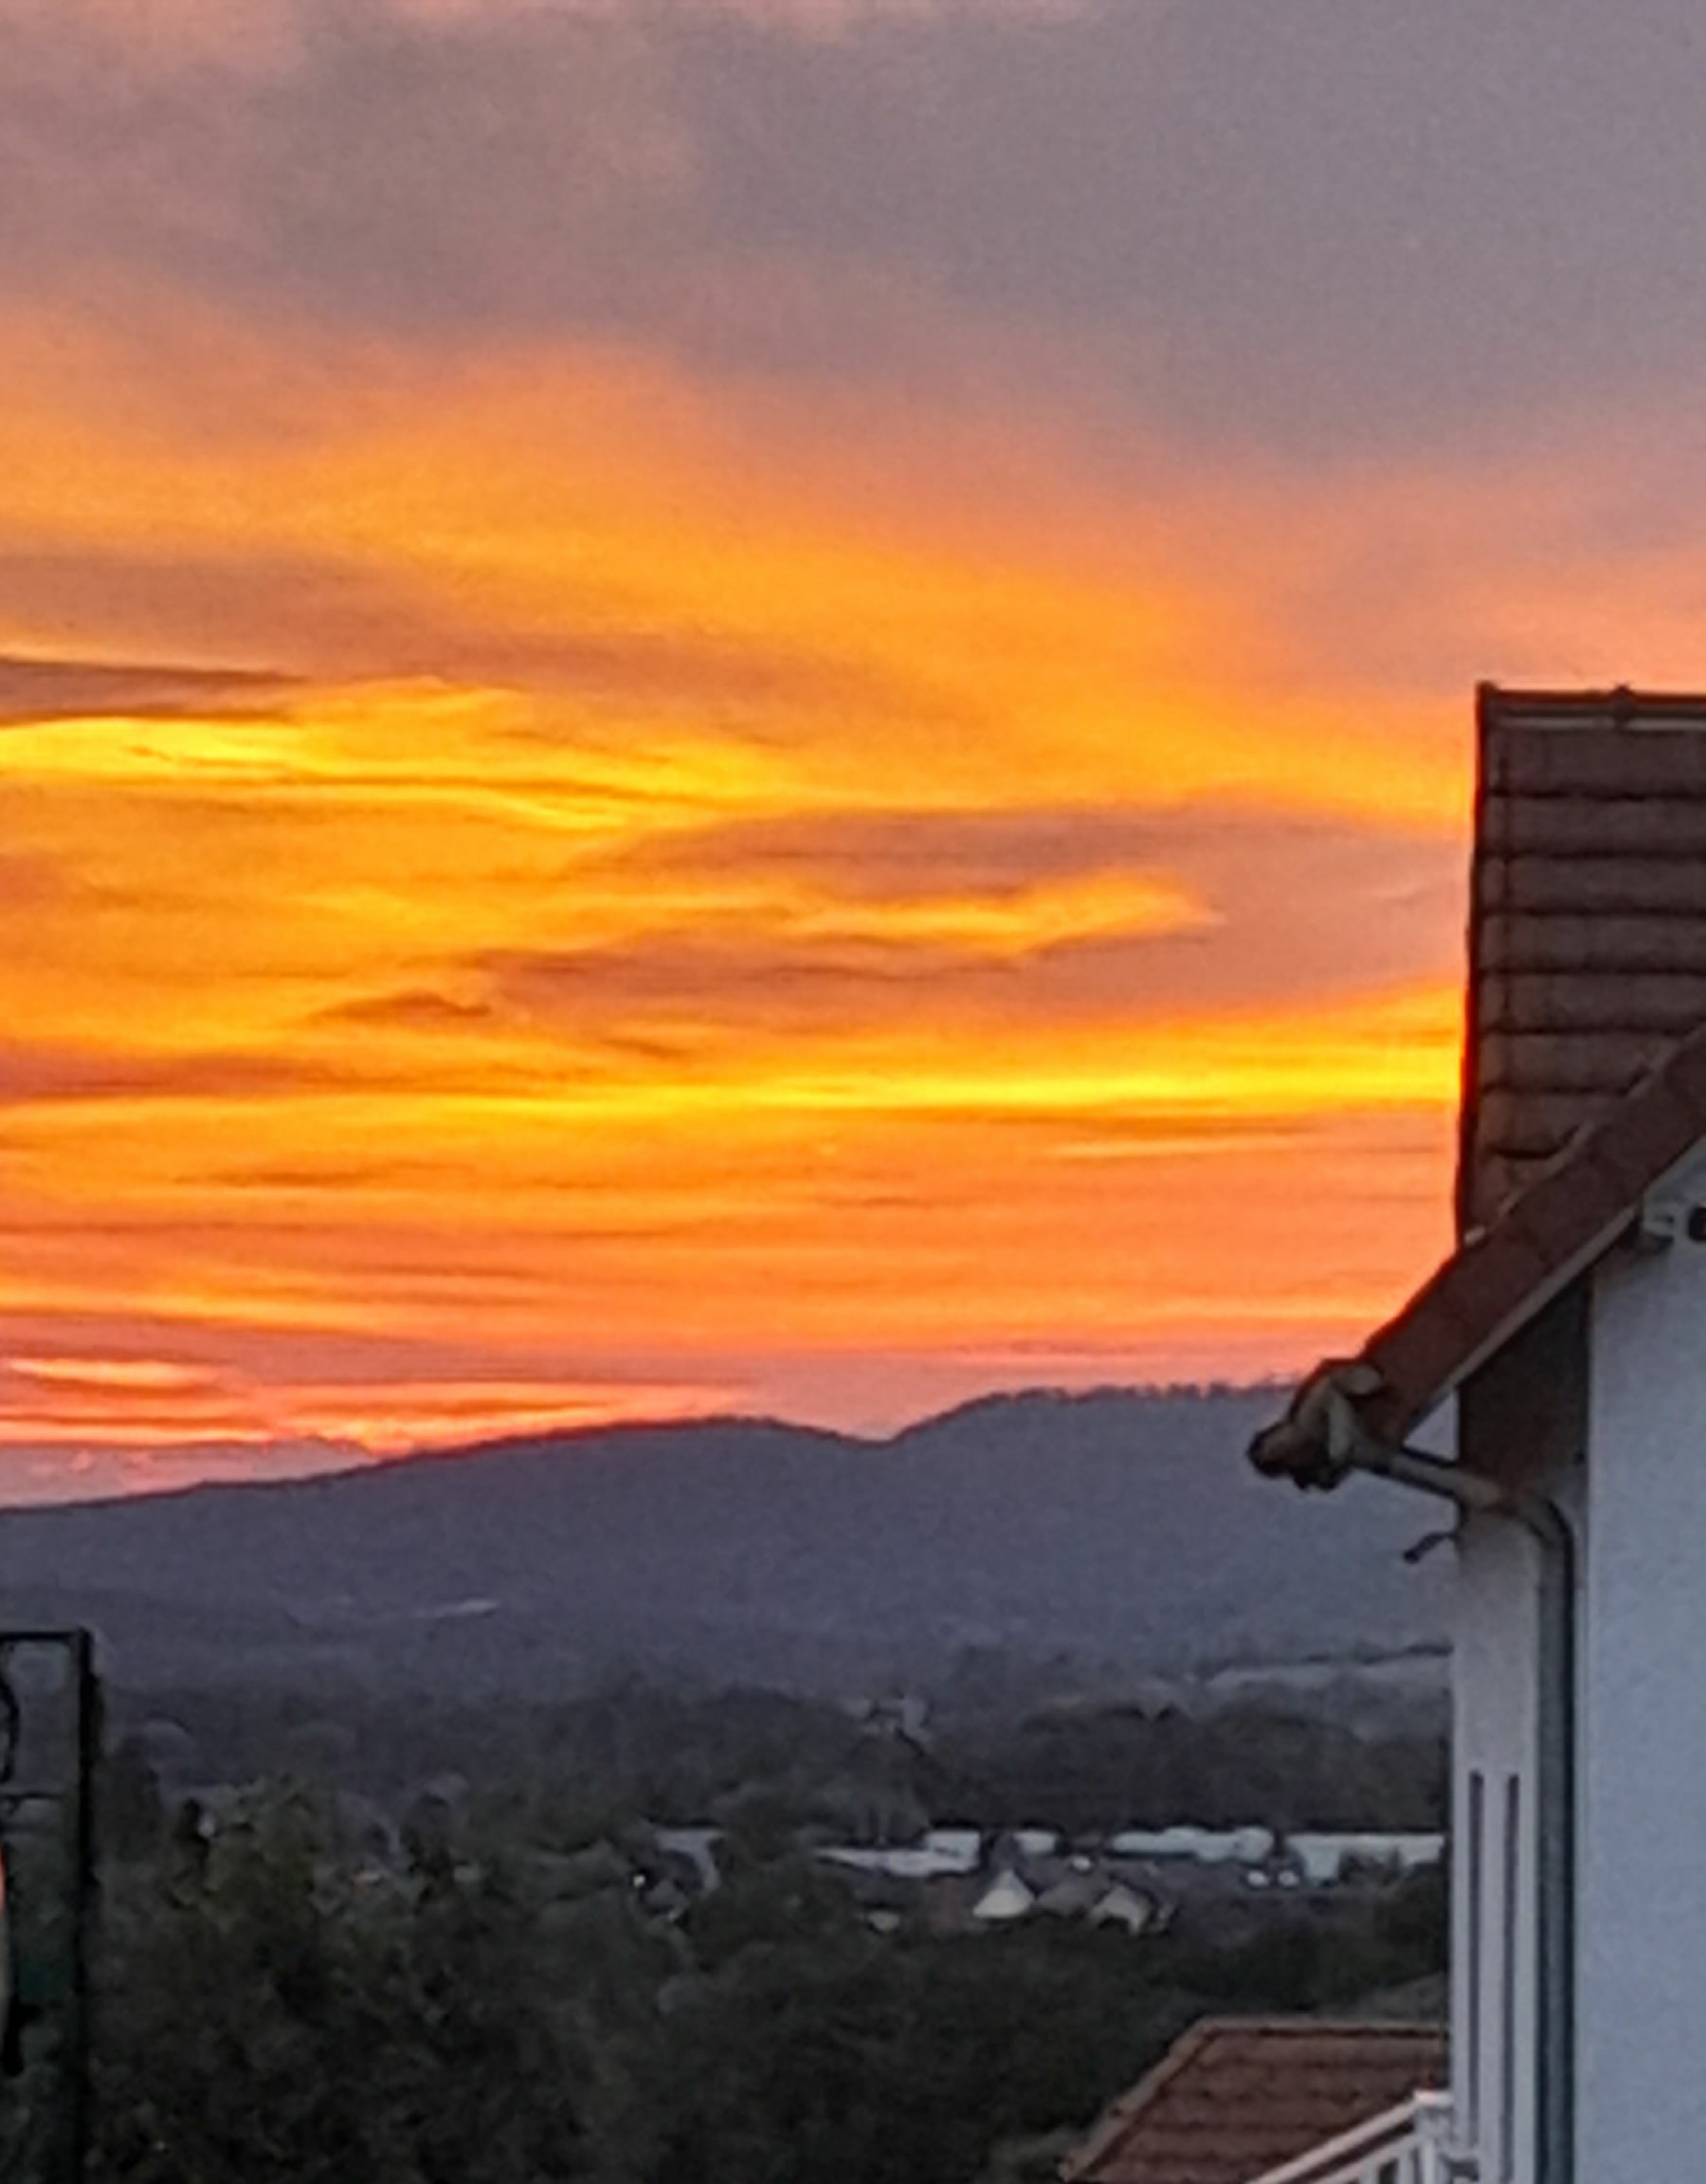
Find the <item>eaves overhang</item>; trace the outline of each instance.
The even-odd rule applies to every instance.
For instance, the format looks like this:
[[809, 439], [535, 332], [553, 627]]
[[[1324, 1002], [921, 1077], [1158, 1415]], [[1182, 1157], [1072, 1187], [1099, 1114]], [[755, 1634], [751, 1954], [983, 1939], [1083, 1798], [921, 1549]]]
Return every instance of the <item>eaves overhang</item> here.
[[1706, 1025], [1679, 1043], [1598, 1122], [1585, 1129], [1485, 1228], [1473, 1231], [1410, 1300], [1351, 1358], [1325, 1361], [1303, 1380], [1283, 1417], [1253, 1438], [1248, 1454], [1257, 1470], [1304, 1487], [1334, 1487], [1353, 1468], [1360, 1445], [1397, 1446], [1547, 1307], [1637, 1228], [1644, 1201], [1706, 1141]]

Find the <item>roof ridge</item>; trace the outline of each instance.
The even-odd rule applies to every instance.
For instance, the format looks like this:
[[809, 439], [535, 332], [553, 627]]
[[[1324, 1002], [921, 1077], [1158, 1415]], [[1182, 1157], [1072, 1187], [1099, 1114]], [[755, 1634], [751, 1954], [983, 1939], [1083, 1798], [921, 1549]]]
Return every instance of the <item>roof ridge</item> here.
[[1624, 683], [1590, 689], [1523, 685], [1509, 686], [1486, 680], [1476, 686], [1477, 708], [1483, 719], [1494, 714], [1509, 719], [1575, 717], [1602, 725], [1617, 726], [1648, 713], [1671, 715], [1697, 714], [1706, 720], [1706, 691], [1635, 686]]

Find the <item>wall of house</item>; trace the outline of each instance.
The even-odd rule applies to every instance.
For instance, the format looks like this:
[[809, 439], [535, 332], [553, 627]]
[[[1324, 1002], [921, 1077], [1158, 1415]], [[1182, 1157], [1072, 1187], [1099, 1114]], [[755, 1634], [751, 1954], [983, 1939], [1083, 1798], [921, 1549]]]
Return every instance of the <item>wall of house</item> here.
[[1688, 1239], [1685, 1207], [1676, 1243], [1608, 1263], [1595, 1281], [1591, 1332], [1585, 1615], [1581, 1649], [1582, 1720], [1578, 1931], [1578, 2179], [1679, 2178], [1700, 2174], [1706, 2141], [1706, 1244]]
[[[1478, 1517], [1461, 1528], [1454, 1661], [1453, 1967], [1453, 2055], [1456, 2128], [1477, 2154], [1483, 2184], [1550, 2184], [1539, 2176], [1540, 1866], [1543, 1553], [1533, 1531], [1513, 1516]], [[1578, 1515], [1588, 1426], [1588, 1374], [1592, 1297], [1585, 1279], [1563, 1292], [1465, 1385], [1457, 1403], [1457, 1456], [1516, 1500], [1542, 1496]]]
[[1479, 2156], [1481, 2184], [1534, 2184], [1536, 1949], [1536, 1785], [1540, 1558], [1534, 1541], [1521, 1526], [1504, 1517], [1477, 1517], [1460, 1529], [1454, 1653], [1452, 2088], [1457, 2139]]

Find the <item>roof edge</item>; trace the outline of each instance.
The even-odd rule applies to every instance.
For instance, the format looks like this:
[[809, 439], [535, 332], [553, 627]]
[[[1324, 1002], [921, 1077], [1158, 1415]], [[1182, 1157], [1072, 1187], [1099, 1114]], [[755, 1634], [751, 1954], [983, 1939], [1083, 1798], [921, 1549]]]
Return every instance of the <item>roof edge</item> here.
[[1598, 1124], [1584, 1132], [1485, 1228], [1473, 1232], [1352, 1359], [1327, 1359], [1302, 1381], [1281, 1419], [1254, 1436], [1247, 1452], [1257, 1471], [1308, 1487], [1333, 1487], [1347, 1476], [1359, 1446], [1393, 1447], [1628, 1234], [1645, 1199], [1695, 1158], [1706, 1138], [1706, 1028], [1703, 1024], [1673, 1049]]
[[1448, 2033], [1441, 2025], [1421, 2020], [1383, 2020], [1294, 2014], [1244, 2015], [1219, 2013], [1199, 2018], [1180, 2033], [1158, 2060], [1099, 2114], [1083, 2144], [1062, 2162], [1059, 2174], [1062, 2184], [1075, 2184], [1112, 2148], [1206, 2048], [1224, 2036], [1351, 2038], [1368, 2046], [1383, 2040], [1424, 2041], [1443, 2045]]

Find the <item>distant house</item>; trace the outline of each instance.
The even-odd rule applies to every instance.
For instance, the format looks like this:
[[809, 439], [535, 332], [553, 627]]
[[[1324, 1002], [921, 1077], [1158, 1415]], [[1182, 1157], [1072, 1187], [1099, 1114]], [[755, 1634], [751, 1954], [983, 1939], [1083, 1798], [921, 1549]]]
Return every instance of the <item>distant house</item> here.
[[[1706, 2174], [1706, 1888], [1701, 1880], [1700, 1815], [1706, 1809], [1706, 1722], [1700, 1665], [1706, 1574], [1706, 697], [1504, 692], [1481, 692], [1455, 1251], [1353, 1357], [1323, 1362], [1250, 1452], [1263, 1473], [1316, 1488], [1370, 1472], [1434, 1496], [1454, 1514], [1455, 1559], [1451, 2173], [1488, 2184], [1651, 2184]], [[1455, 1460], [1417, 1450], [1416, 1429], [1455, 1403]], [[1418, 2137], [1394, 2153], [1423, 2170]]]
[[1277, 1845], [1273, 1829], [1261, 1826], [1216, 1829], [1191, 1825], [1174, 1825], [1160, 1829], [1124, 1829], [1110, 1839], [1109, 1848], [1117, 1855], [1155, 1860], [1179, 1859], [1203, 1864], [1260, 1865], [1271, 1857]]
[[1038, 1894], [1024, 1878], [1010, 1868], [999, 1873], [972, 1904], [970, 1916], [981, 1924], [999, 1924], [1026, 1917], [1038, 1903]]
[[1108, 1891], [1108, 1884], [1098, 1870], [1088, 1866], [1082, 1871], [1066, 1870], [1037, 1895], [1034, 1907], [1039, 1915], [1067, 1919], [1086, 1919]]
[[1095, 1897], [1086, 1915], [1093, 1925], [1116, 1925], [1134, 1936], [1157, 1930], [1171, 1921], [1171, 1909], [1152, 1895], [1136, 1889], [1122, 1881], [1116, 1881]]
[[674, 1827], [661, 1826], [651, 1829], [652, 1838], [659, 1851], [671, 1859], [683, 1861], [691, 1871], [699, 1894], [710, 1894], [720, 1885], [721, 1876], [717, 1855], [722, 1837], [722, 1829], [707, 1827]]
[[[1442, 2100], [1425, 2089], [1444, 2084], [1445, 2038], [1433, 2028], [1291, 2019], [1207, 2019], [1194, 2026], [1143, 2079], [1107, 2111], [1082, 2146], [1062, 2164], [1062, 2184], [1314, 2184], [1398, 2183], [1399, 2170], [1383, 2166], [1391, 2148], [1430, 2129]], [[1322, 2172], [1310, 2166], [1311, 2156], [1325, 2150], [1337, 2165]]]
[[1353, 1872], [1399, 1877], [1443, 1861], [1446, 1837], [1439, 1831], [1293, 1831], [1281, 1837], [1266, 1827], [1250, 1826], [1222, 1830], [1177, 1824], [1161, 1829], [1126, 1829], [1110, 1837], [1107, 1849], [1112, 1856], [1162, 1869], [1184, 1867], [1233, 1870], [1247, 1885], [1259, 1888], [1291, 1876], [1291, 1883], [1331, 1887]]
[[1171, 1920], [1172, 1907], [1156, 1892], [1107, 1861], [1080, 1853], [1068, 1857], [1044, 1857], [999, 1866], [985, 1890], [970, 1904], [968, 1916], [976, 1924], [998, 1925], [1028, 1918], [1066, 1920], [1095, 1925], [1113, 1925], [1133, 1936], [1164, 1928]]
[[818, 1852], [823, 1861], [853, 1871], [920, 1883], [943, 1877], [964, 1876], [977, 1871], [980, 1856], [980, 1839], [972, 1832], [967, 1841], [958, 1837], [958, 1831], [950, 1831], [956, 1839], [938, 1843], [928, 1839], [917, 1845], [884, 1847], [829, 1846]]
[[867, 1906], [921, 1908], [929, 1924], [940, 1932], [996, 1925], [1035, 1916], [1117, 1927], [1132, 1936], [1169, 1928], [1178, 1916], [1221, 1921], [1248, 1891], [1335, 1886], [1351, 1879], [1393, 1879], [1443, 1856], [1443, 1836], [1374, 1832], [1298, 1834], [1281, 1840], [1264, 1826], [1217, 1830], [1183, 1824], [1168, 1829], [1120, 1830], [1104, 1847], [1065, 1847], [1057, 1830], [1026, 1828], [999, 1834], [987, 1846], [972, 1829], [934, 1829], [905, 1846], [827, 1845], [814, 1852], [819, 1861], [845, 1878]]
[[1357, 1870], [1400, 1876], [1441, 1864], [1445, 1850], [1445, 1836], [1439, 1832], [1335, 1832], [1296, 1831], [1285, 1836], [1285, 1849], [1304, 1881], [1313, 1886], [1332, 1886]]

